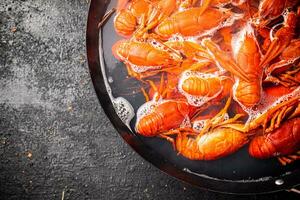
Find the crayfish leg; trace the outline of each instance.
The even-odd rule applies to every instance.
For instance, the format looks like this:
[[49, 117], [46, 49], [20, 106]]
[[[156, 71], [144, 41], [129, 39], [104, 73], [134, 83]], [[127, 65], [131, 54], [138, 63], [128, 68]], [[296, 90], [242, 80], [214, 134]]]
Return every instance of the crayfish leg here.
[[[270, 132], [272, 131], [280, 125], [280, 123], [283, 117], [282, 115], [284, 114], [288, 107], [286, 106], [285, 105], [282, 109], [282, 110], [277, 111], [272, 117], [270, 121], [270, 126], [267, 128], [266, 128], [264, 132]], [[266, 122], [267, 124], [267, 121]]]
[[148, 102], [150, 100], [149, 96], [143, 87], [142, 86], [141, 91], [142, 93], [145, 98], [145, 102]]
[[164, 78], [164, 73], [162, 73], [160, 81], [159, 89], [159, 93], [162, 94], [163, 94]]
[[296, 152], [296, 153], [291, 155], [283, 156], [277, 158], [280, 163], [284, 166], [293, 162], [300, 159], [300, 151]]
[[111, 16], [116, 10], [117, 9], [113, 8], [103, 16], [101, 20], [98, 24], [98, 28], [101, 28], [105, 23]]
[[155, 83], [151, 80], [147, 80], [147, 81], [152, 89], [155, 93], [156, 94], [158, 94], [154, 97], [156, 97], [155, 99], [157, 102], [159, 98], [165, 98], [167, 96], [168, 92], [168, 88], [164, 88], [165, 84], [164, 73], [162, 73], [160, 80], [159, 86], [157, 87]]

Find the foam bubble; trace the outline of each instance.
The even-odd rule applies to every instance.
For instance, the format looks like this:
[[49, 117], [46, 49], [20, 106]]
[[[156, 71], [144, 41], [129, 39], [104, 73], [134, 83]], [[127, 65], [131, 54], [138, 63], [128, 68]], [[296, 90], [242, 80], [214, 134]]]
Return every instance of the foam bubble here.
[[283, 96], [279, 98], [274, 99], [273, 102], [268, 102], [264, 100], [267, 99], [267, 94], [264, 92], [262, 92], [262, 99], [260, 103], [256, 108], [255, 110], [251, 108], [246, 108], [242, 106], [243, 109], [248, 113], [249, 117], [246, 123], [250, 123], [253, 120], [264, 114], [270, 110], [272, 108], [280, 104], [289, 100], [294, 97], [299, 97], [300, 99], [300, 86], [294, 90], [290, 93]]
[[131, 68], [134, 72], [139, 73], [145, 72], [151, 70], [158, 70], [162, 68], [161, 66], [141, 66], [135, 65], [129, 62], [126, 64], [129, 64]]
[[137, 111], [137, 118], [139, 119], [149, 114], [149, 112], [150, 114], [152, 110], [159, 105], [159, 102], [155, 101], [148, 101], [141, 105]]
[[286, 8], [282, 13], [283, 19], [284, 17], [284, 22], [288, 21], [287, 20], [288, 14], [290, 13], [288, 8]]
[[225, 117], [223, 119], [224, 121], [229, 120], [229, 116], [228, 113], [225, 113], [223, 117]]
[[203, 129], [207, 122], [207, 120], [197, 120], [193, 122], [193, 129], [197, 131], [201, 131]]
[[110, 75], [108, 78], [108, 82], [111, 83], [113, 83], [113, 79]]
[[140, 119], [149, 114], [158, 106], [163, 103], [170, 101], [171, 100], [163, 100], [160, 96], [160, 98], [158, 98], [159, 96], [157, 95], [160, 95], [156, 93], [151, 101], [146, 102], [139, 107], [137, 111], [137, 117], [136, 124], [138, 124], [140, 120]]
[[180, 126], [181, 128], [190, 127], [192, 126], [191, 123], [190, 119], [187, 115], [182, 122]]
[[174, 34], [167, 40], [171, 42], [177, 41], [181, 41], [179, 42], [185, 41], [185, 39], [181, 34], [177, 33], [175, 34]]
[[148, 40], [149, 44], [150, 44], [155, 48], [160, 50], [167, 51], [166, 47], [156, 40], [152, 39], [150, 39]]
[[128, 126], [131, 120], [134, 116], [135, 115], [134, 110], [132, 106], [126, 99], [122, 97], [118, 97], [118, 98], [113, 99], [112, 104], [113, 102], [113, 106], [117, 114], [122, 121], [122, 122]]

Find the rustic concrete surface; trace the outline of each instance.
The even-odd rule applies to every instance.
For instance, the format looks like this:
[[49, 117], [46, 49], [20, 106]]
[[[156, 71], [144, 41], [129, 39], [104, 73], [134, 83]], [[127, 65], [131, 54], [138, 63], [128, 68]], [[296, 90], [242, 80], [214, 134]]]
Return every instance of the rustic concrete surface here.
[[236, 200], [249, 199], [296, 199], [296, 195], [286, 192], [261, 196], [234, 196], [217, 194], [197, 189], [180, 182], [162, 173], [141, 158], [124, 143], [113, 128], [101, 109], [93, 89], [87, 67], [85, 52], [85, 30], [88, 8], [88, 2], [84, 0], [0, 0], [0, 7], [0, 178], [0, 199], [152, 199], [232, 199]]

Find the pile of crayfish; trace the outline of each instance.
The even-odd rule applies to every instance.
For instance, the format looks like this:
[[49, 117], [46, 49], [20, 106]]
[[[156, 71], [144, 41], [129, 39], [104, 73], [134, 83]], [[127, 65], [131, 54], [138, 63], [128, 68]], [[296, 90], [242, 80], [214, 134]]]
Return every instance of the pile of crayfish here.
[[161, 137], [171, 143], [178, 154], [192, 160], [215, 160], [229, 155], [235, 152], [245, 145], [249, 144], [249, 155], [258, 159], [263, 159], [275, 157], [284, 165], [300, 158], [300, 18], [300, 2], [296, 0], [162, 0], [120, 0], [116, 8], [116, 15], [114, 19], [115, 31], [124, 38], [113, 45], [112, 50], [115, 57], [124, 63], [128, 72], [128, 77], [138, 79], [143, 85], [141, 92], [145, 98], [145, 103], [138, 109], [135, 129], [138, 134], [147, 137]]

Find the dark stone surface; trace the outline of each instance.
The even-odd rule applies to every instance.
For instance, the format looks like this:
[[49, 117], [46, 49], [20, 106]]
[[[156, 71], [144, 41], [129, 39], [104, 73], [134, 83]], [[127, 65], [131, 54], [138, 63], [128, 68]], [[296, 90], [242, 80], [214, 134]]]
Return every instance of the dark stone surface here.
[[197, 189], [174, 179], [162, 173], [145, 161], [128, 147], [118, 135], [104, 114], [98, 102], [89, 76], [85, 53], [85, 29], [89, 3], [85, 0], [52, 0], [48, 1], [32, 0], [0, 0], [0, 158], [0, 199], [63, 199], [97, 199], [231, 199], [236, 200], [257, 199], [261, 200], [280, 199], [300, 199], [293, 193], [283, 192], [269, 195], [249, 196], [237, 196], [218, 194]]

